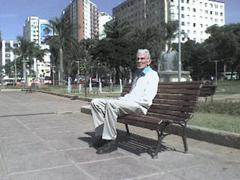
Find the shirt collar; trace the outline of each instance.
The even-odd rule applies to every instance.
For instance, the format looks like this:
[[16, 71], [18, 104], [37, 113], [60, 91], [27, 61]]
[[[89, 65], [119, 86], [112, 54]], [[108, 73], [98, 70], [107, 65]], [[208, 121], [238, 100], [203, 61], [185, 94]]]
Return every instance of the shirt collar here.
[[136, 72], [136, 76], [139, 77], [144, 76], [150, 71], [151, 71], [152, 68], [149, 66], [148, 66], [143, 69], [137, 69]]

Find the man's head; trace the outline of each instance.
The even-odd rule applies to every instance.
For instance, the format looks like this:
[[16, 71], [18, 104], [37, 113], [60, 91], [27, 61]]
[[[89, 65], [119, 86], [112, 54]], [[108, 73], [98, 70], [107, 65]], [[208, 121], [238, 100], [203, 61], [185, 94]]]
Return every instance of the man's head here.
[[136, 65], [138, 69], [142, 69], [146, 67], [151, 64], [151, 60], [150, 53], [148, 49], [138, 49], [136, 57], [137, 58], [136, 61]]

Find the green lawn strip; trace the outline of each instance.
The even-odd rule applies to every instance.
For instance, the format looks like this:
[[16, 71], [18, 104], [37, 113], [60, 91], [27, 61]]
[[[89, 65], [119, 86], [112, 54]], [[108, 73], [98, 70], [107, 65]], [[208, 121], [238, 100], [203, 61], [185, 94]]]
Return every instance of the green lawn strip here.
[[189, 125], [194, 125], [202, 127], [210, 128], [212, 129], [228, 131], [229, 132], [240, 133], [240, 117], [237, 115], [233, 115], [214, 113], [202, 113], [196, 112], [195, 114], [194, 112], [194, 117], [189, 121]]
[[224, 95], [235, 94], [239, 94], [240, 92], [240, 80], [235, 80], [233, 81], [218, 81], [216, 92], [216, 95]]

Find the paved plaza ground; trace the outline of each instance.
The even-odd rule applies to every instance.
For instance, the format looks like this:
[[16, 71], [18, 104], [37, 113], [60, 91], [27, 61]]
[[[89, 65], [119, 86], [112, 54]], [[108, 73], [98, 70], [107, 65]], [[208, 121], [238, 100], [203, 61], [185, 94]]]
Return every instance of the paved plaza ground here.
[[10, 92], [0, 92], [0, 180], [82, 180], [93, 179], [114, 180], [118, 179], [175, 180], [240, 180], [240, 150], [212, 144], [188, 138], [189, 150], [188, 154], [184, 154], [181, 138], [173, 135], [165, 138], [164, 143], [164, 147], [159, 154], [158, 159], [151, 159], [149, 152], [150, 148], [155, 144], [156, 132], [152, 132], [144, 129], [130, 127], [130, 131], [135, 134], [127, 138], [123, 125], [118, 124], [119, 134], [118, 133], [119, 146], [118, 150], [109, 154], [101, 155], [96, 155], [96, 149], [88, 147], [90, 146], [93, 134], [93, 128], [91, 116], [81, 113], [80, 110], [81, 106], [86, 105], [87, 102], [40, 93]]

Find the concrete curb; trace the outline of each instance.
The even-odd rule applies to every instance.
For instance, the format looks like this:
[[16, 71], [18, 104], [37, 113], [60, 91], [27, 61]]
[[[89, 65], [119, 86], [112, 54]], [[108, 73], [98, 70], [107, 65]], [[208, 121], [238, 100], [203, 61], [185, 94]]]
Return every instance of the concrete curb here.
[[[186, 131], [187, 137], [212, 143], [230, 147], [236, 148], [240, 149], [240, 134], [223, 131], [212, 129], [200, 127], [198, 126], [188, 125]], [[170, 132], [173, 134], [180, 135], [182, 130], [180, 126], [174, 125], [168, 128], [168, 132]], [[83, 106], [82, 105], [81, 110], [82, 113], [91, 114], [90, 106]]]
[[35, 91], [48, 94], [54, 95], [62, 97], [70, 98], [72, 100], [81, 100], [89, 102], [93, 99], [85, 97], [80, 97], [75, 95], [63, 94], [52, 92], [40, 90], [35, 90]]
[[21, 91], [21, 89], [0, 89], [1, 92], [16, 92]]
[[[187, 137], [212, 143], [221, 145], [240, 149], [240, 134], [224, 131], [206, 128], [201, 127], [197, 126], [189, 125], [187, 127]], [[92, 98], [87, 98], [70, 95], [66, 94], [62, 94], [51, 92], [39, 90], [36, 90], [39, 92], [46, 93], [63, 97], [65, 97], [69, 98], [73, 100], [82, 100], [90, 102]], [[170, 133], [177, 134], [181, 134], [181, 127], [177, 126], [173, 126], [168, 129]], [[81, 112], [87, 114], [91, 114], [90, 106], [82, 106], [81, 108]]]

